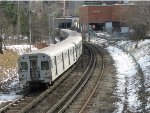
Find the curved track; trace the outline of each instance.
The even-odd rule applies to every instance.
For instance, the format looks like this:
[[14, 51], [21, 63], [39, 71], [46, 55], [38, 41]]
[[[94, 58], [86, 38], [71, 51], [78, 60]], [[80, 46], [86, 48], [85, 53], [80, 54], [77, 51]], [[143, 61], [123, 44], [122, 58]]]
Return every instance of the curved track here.
[[79, 65], [78, 66], [75, 70], [75, 71], [72, 72], [68, 78], [61, 83], [60, 86], [57, 87], [57, 89], [53, 90], [53, 92], [46, 97], [40, 102], [36, 105], [37, 106], [28, 111], [29, 113], [36, 112], [43, 113], [50, 112], [54, 113], [59, 111], [58, 110], [57, 108], [62, 108], [62, 104], [63, 106], [69, 99], [70, 101], [70, 99], [74, 93], [82, 83], [84, 81], [82, 80], [86, 78], [87, 71], [88, 73], [90, 69], [89, 69], [90, 67], [93, 63], [93, 57], [90, 55], [92, 55], [90, 51], [86, 49], [84, 49], [84, 52], [81, 59], [81, 64]]
[[[124, 47], [118, 45], [116, 42], [112, 41], [112, 42], [108, 40], [107, 41], [108, 44], [106, 45], [111, 45], [122, 50], [122, 51], [131, 57], [135, 65], [136, 68], [137, 66], [137, 75], [136, 76], [140, 77], [140, 86], [141, 84], [140, 89], [138, 92], [139, 99], [141, 103], [141, 104], [142, 105], [138, 106], [140, 110], [141, 108], [142, 112], [148, 112], [148, 110], [146, 110], [146, 105], [147, 101], [145, 97], [146, 93], [145, 89], [146, 90], [144, 83], [145, 83], [144, 76], [142, 69], [138, 62], [132, 54], [133, 53], [131, 53], [125, 49], [124, 48]], [[122, 103], [124, 107], [125, 108], [123, 108], [126, 113], [126, 110], [128, 110], [127, 106], [128, 108], [128, 103]]]
[[[97, 46], [93, 46], [94, 50], [95, 48], [95, 53], [98, 53], [99, 54], [99, 58], [102, 58], [100, 59], [99, 59], [101, 62], [102, 63], [98, 65], [101, 65], [101, 69], [99, 75], [100, 76], [96, 79], [98, 80], [96, 81], [94, 86], [86, 101], [85, 101], [83, 105], [79, 111], [79, 113], [82, 113], [86, 108], [89, 102], [93, 96], [93, 95], [95, 92], [98, 86], [103, 75], [104, 67], [104, 58], [102, 57], [104, 57], [100, 50], [99, 50]], [[98, 60], [98, 56], [97, 58]]]
[[[114, 110], [115, 109], [115, 105], [113, 104], [117, 99], [117, 97], [113, 95], [113, 90], [114, 92], [116, 82], [115, 77], [115, 66], [113, 65], [114, 61], [112, 59], [110, 55], [106, 50], [99, 46], [94, 44], [89, 44], [89, 48], [93, 51], [95, 57], [94, 58], [96, 63], [91, 75], [88, 80], [88, 81], [77, 96], [73, 101], [73, 102], [66, 107], [67, 108], [53, 113], [63, 113], [61, 112], [68, 113], [105, 113], [112, 113]], [[48, 112], [51, 113], [53, 112]]]
[[116, 44], [110, 43], [111, 45], [115, 46], [123, 51], [127, 54], [130, 55], [133, 60], [138, 68], [138, 74], [141, 78], [140, 83], [141, 81], [141, 86], [139, 94], [140, 94], [140, 97], [142, 101], [142, 107], [141, 105], [142, 110], [144, 113], [147, 112], [146, 109], [146, 100], [145, 96], [146, 94], [144, 82], [145, 82], [144, 75], [143, 71], [140, 65], [136, 59], [132, 54], [133, 53], [131, 53], [125, 49], [123, 47]]
[[69, 76], [76, 67], [77, 66], [80, 64], [81, 60], [81, 57], [78, 62], [74, 65], [68, 69], [69, 70], [65, 72], [60, 78], [56, 80], [54, 84], [52, 84], [46, 91], [45, 87], [42, 87], [42, 90], [40, 86], [40, 91], [37, 87], [37, 89], [32, 89], [28, 88], [24, 91], [22, 91], [26, 93], [24, 94], [18, 98], [11, 102], [7, 105], [4, 107], [0, 109], [0, 113], [10, 113], [25, 112], [29, 109], [33, 107], [37, 103], [41, 100], [47, 95], [50, 93], [61, 84], [61, 82]]
[[[87, 107], [88, 109], [90, 105], [91, 107], [91, 100], [95, 97], [94, 94], [95, 94], [97, 89], [100, 85], [101, 80], [103, 77], [105, 66], [104, 67], [106, 60], [107, 59], [104, 59], [105, 54], [106, 54], [104, 50], [99, 46], [92, 44], [89, 43], [88, 46], [93, 52], [95, 57], [94, 56], [95, 62], [92, 72], [88, 81], [85, 85], [85, 86], [81, 91], [80, 93], [73, 102], [73, 103], [69, 105], [67, 109], [64, 111], [67, 113], [79, 113], [86, 112], [84, 113], [88, 112], [87, 109]], [[59, 111], [59, 113], [63, 112], [61, 111]]]
[[[63, 95], [67, 94], [66, 93], [79, 79], [83, 73], [87, 68], [86, 65], [88, 65], [90, 57], [89, 55], [89, 51], [85, 49], [83, 56], [80, 58], [79, 62], [78, 62], [67, 71], [58, 79], [56, 80], [52, 86], [50, 86], [50, 88], [46, 90], [41, 94], [37, 97], [38, 96], [34, 96], [31, 98], [27, 96], [26, 95], [24, 99], [22, 98], [16, 100], [18, 101], [12, 102], [12, 104], [8, 106], [4, 109], [3, 108], [1, 112], [6, 113], [12, 113], [17, 112], [21, 113], [28, 112], [32, 112], [32, 110], [36, 113], [36, 110], [35, 111], [33, 110], [36, 109], [38, 109], [38, 108], [42, 103], [42, 106], [45, 99], [47, 102], [51, 104], [47, 106], [44, 105], [45, 107], [45, 111], [42, 110], [41, 113], [46, 112], [49, 108], [51, 106], [55, 105], [60, 98], [64, 96]], [[47, 99], [50, 98], [51, 98], [50, 101]], [[22, 104], [22, 103], [26, 103], [27, 104]], [[37, 110], [39, 113], [40, 111], [38, 110]], [[38, 106], [37, 108], [35, 106]], [[67, 83], [67, 87], [66, 85]], [[79, 67], [76, 67], [77, 66]]]
[[[78, 65], [74, 66], [66, 72], [60, 77], [62, 78], [57, 79], [52, 86], [37, 97], [32, 100], [33, 101], [30, 100], [26, 105], [21, 107], [17, 110], [8, 110], [11, 111], [7, 113], [11, 113], [17, 112], [22, 113], [34, 113], [32, 112], [41, 113], [54, 113], [69, 112], [73, 113], [73, 112], [77, 113], [81, 113], [87, 111], [87, 106], [89, 106], [97, 88], [99, 85], [103, 74], [104, 64], [106, 64], [106, 59], [103, 59], [104, 51], [101, 54], [102, 48], [101, 50], [99, 46], [97, 46], [90, 44], [86, 44], [85, 49], [84, 47], [84, 52], [80, 60]], [[76, 102], [78, 99], [82, 101], [76, 103], [78, 107], [79, 108], [74, 109], [70, 109], [72, 105], [77, 106], [72, 103]], [[19, 102], [17, 106], [21, 106], [21, 101], [20, 103]]]
[[86, 45], [86, 46], [90, 51], [89, 50], [90, 54], [90, 62], [87, 67], [83, 74], [82, 75], [82, 76], [77, 82], [66, 94], [67, 95], [63, 95], [65, 96], [49, 110], [45, 113], [60, 113], [65, 111], [63, 110], [67, 110], [66, 109], [72, 102], [80, 92], [81, 91], [82, 91], [86, 84], [89, 80], [96, 65], [96, 60], [97, 62], [96, 55], [94, 49], [87, 44]]

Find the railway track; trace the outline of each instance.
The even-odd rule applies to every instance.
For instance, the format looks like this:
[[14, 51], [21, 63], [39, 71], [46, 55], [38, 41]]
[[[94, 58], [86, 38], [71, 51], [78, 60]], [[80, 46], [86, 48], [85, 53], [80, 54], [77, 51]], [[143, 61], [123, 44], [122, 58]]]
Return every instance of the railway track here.
[[[88, 105], [88, 103], [92, 97], [95, 91], [99, 84], [101, 78], [103, 74], [104, 64], [102, 53], [101, 54], [98, 48], [97, 50], [97, 47], [89, 45], [91, 44], [86, 44], [87, 48], [89, 48], [91, 56], [89, 65], [88, 65], [86, 69], [82, 75], [82, 76], [70, 90], [55, 104], [51, 107], [50, 108], [48, 111], [44, 111], [44, 112], [49, 113], [61, 113], [66, 111], [66, 110], [71, 104], [79, 94], [84, 88], [89, 81], [91, 81], [92, 84], [90, 84], [90, 90], [86, 91], [86, 94], [89, 94], [83, 97], [87, 97], [86, 98], [78, 110], [77, 108], [76, 111], [78, 113], [78, 112], [82, 113], [87, 105]], [[94, 77], [92, 76], [94, 71], [97, 65], [98, 68], [96, 69], [101, 69], [101, 71], [99, 71], [99, 74], [95, 74]], [[35, 109], [34, 109], [29, 112], [31, 112], [35, 111]], [[95, 79], [93, 81], [92, 77], [93, 78]], [[81, 98], [83, 98], [82, 96]], [[98, 53], [100, 54], [97, 54]], [[99, 66], [100, 65], [102, 66]]]
[[[77, 67], [74, 67], [74, 71], [72, 68], [69, 73], [69, 71], [67, 71], [65, 75], [61, 76], [64, 79], [59, 81], [59, 78], [52, 86], [37, 97], [36, 97], [28, 102], [27, 103], [26, 105], [21, 106], [21, 102], [17, 102], [17, 106], [20, 106], [18, 110], [16, 110], [16, 108], [8, 110], [5, 112], [12, 113], [16, 112], [21, 113], [34, 113], [32, 112], [41, 113], [58, 113], [65, 112], [70, 113], [68, 112], [75, 113], [81, 113], [87, 110], [87, 106], [89, 106], [97, 88], [99, 85], [100, 80], [103, 74], [104, 64], [105, 61], [106, 63], [106, 58], [103, 62], [103, 54], [105, 53], [101, 53], [98, 46], [95, 46], [90, 44], [86, 44], [86, 48], [88, 48], [89, 49], [84, 49], [84, 54], [83, 54]], [[74, 109], [77, 105], [78, 107]], [[76, 100], [80, 100], [81, 101], [76, 101]]]
[[26, 105], [37, 97], [44, 91], [46, 87], [41, 87], [37, 89], [38, 88], [33, 89], [28, 87], [22, 92], [26, 92], [24, 94], [13, 101], [11, 102], [6, 106], [1, 109], [0, 108], [0, 113], [15, 113], [19, 111], [22, 107]]
[[[78, 63], [70, 68], [65, 74], [65, 75], [58, 80], [56, 81], [58, 82], [51, 87], [49, 88], [51, 89], [39, 90], [38, 89], [34, 90], [30, 89], [29, 87], [25, 89], [26, 90], [22, 92], [26, 92], [24, 94], [13, 101], [9, 103], [7, 103], [9, 104], [0, 109], [0, 113], [13, 113], [20, 112], [19, 110], [23, 109], [22, 113], [24, 111], [25, 111], [33, 106], [34, 106], [34, 105], [37, 101], [41, 99], [47, 94], [57, 87], [63, 80], [64, 79], [68, 76], [79, 63], [78, 61]], [[27, 107], [29, 108], [26, 108]]]
[[93, 88], [90, 88], [93, 90], [89, 93], [88, 97], [81, 108], [80, 107], [79, 113], [83, 113], [87, 106], [94, 94], [100, 82], [103, 75], [104, 69], [104, 58], [103, 54], [100, 50], [98, 46], [92, 45], [92, 46], [95, 50], [95, 54], [97, 54], [97, 59], [96, 57], [97, 61], [97, 67], [100, 68], [99, 73], [94, 74], [97, 76], [95, 77], [96, 79], [91, 81], [93, 82], [92, 85], [93, 83]]
[[[25, 88], [27, 89], [23, 90], [27, 92], [23, 94], [13, 101], [8, 103], [7, 105], [0, 109], [0, 113], [3, 113], [7, 111], [11, 106], [16, 105], [16, 103], [21, 102], [19, 101], [24, 100], [24, 97], [30, 92], [30, 88]], [[12, 109], [12, 111], [13, 111], [13, 110]]]
[[[68, 108], [67, 106], [65, 112], [68, 113], [81, 113], [85, 111], [86, 111], [85, 113], [86, 113], [88, 112], [85, 110], [90, 107], [86, 107], [89, 106], [91, 102], [90, 102], [94, 95], [99, 85], [99, 84], [101, 81], [103, 74], [104, 70], [105, 66], [104, 68], [104, 63], [105, 61], [103, 57], [104, 57], [103, 54], [105, 53], [100, 52], [103, 50], [101, 49], [100, 51], [99, 46], [91, 44], [88, 44], [89, 48], [92, 49], [93, 52], [95, 57], [94, 56], [95, 61], [94, 61], [95, 63], [93, 67], [92, 74], [92, 76], [91, 74], [87, 83], [86, 83], [84, 88], [82, 89], [80, 93], [76, 98], [72, 104], [68, 105]], [[61, 111], [59, 111], [59, 113], [63, 112]]]
[[64, 76], [60, 77], [60, 79], [56, 81], [56, 83], [48, 89], [47, 90], [45, 89], [41, 89], [39, 90], [38, 88], [34, 89], [27, 88], [25, 91], [22, 92], [26, 92], [25, 94], [19, 97], [13, 101], [9, 103], [9, 104], [4, 107], [0, 109], [0, 113], [16, 113], [25, 112], [33, 106], [45, 96], [58, 86], [65, 78], [65, 77], [69, 76], [69, 75], [75, 68], [79, 63], [78, 61], [77, 64], [76, 64], [70, 68], [67, 72], [64, 73]]
[[94, 49], [88, 44], [86, 44], [87, 47], [90, 51], [91, 57], [90, 62], [86, 69], [82, 75], [82, 76], [78, 81], [68, 92], [69, 93], [66, 93], [62, 99], [51, 108], [45, 113], [60, 113], [64, 112], [67, 108], [77, 96], [83, 89], [89, 80], [92, 75], [94, 68], [95, 68], [97, 59], [96, 56]]
[[142, 110], [144, 113], [149, 111], [147, 110], [146, 109], [146, 98], [145, 97], [146, 93], [145, 88], [146, 90], [144, 83], [145, 83], [144, 74], [140, 65], [136, 59], [132, 54], [133, 53], [131, 53], [125, 49], [123, 47], [113, 43], [110, 43], [110, 45], [114, 46], [120, 49], [130, 56], [131, 56], [132, 60], [134, 61], [136, 66], [137, 66], [138, 74], [139, 75], [141, 79], [140, 78], [141, 87], [139, 93], [141, 99], [142, 105], [141, 106]]
[[76, 90], [78, 90], [78, 87], [82, 85], [83, 79], [85, 79], [87, 74], [91, 69], [89, 69], [93, 63], [93, 57], [92, 57], [93, 55], [90, 50], [85, 49], [84, 53], [82, 57], [82, 61], [81, 65], [78, 65], [77, 69], [72, 73], [71, 74], [66, 80], [61, 83], [61, 84], [57, 89], [53, 90], [53, 92], [42, 100], [42, 102], [38, 103], [35, 107], [28, 111], [28, 113], [36, 112], [41, 113], [51, 112], [53, 113], [58, 112], [58, 108], [60, 108], [61, 109], [65, 104], [69, 99], [70, 101], [70, 99]]
[[[73, 71], [76, 70], [76, 73], [74, 73], [74, 77], [78, 72], [78, 76], [77, 75], [76, 79], [79, 78], [79, 75], [83, 72], [84, 68], [86, 69], [86, 67], [84, 67], [83, 69], [82, 65], [83, 66], [82, 64], [83, 62], [86, 66], [88, 62], [87, 60], [89, 59], [88, 57], [88, 55], [84, 55], [83, 53], [83, 57], [86, 56], [83, 60], [82, 57], [77, 64], [76, 62], [76, 65], [75, 65], [63, 74], [64, 75], [59, 78], [61, 79], [56, 80], [56, 81], [50, 88], [46, 90], [41, 94], [39, 96], [35, 96], [31, 95], [34, 97], [30, 97], [26, 95], [27, 96], [23, 96], [14, 101], [8, 105], [6, 107], [2, 108], [0, 112], [5, 113], [13, 113], [20, 112], [18, 113], [26, 112], [30, 109], [32, 110], [31, 108], [37, 104], [41, 102], [40, 101], [44, 98], [47, 98], [47, 95], [52, 95], [53, 91], [57, 91], [61, 90], [58, 88], [63, 85], [59, 85], [61, 84], [65, 83], [64, 84], [66, 83], [64, 82], [66, 78], [68, 78]], [[78, 69], [75, 69], [77, 65], [81, 65]], [[81, 68], [81, 66], [82, 67], [82, 71]], [[53, 94], [52, 98], [54, 96]], [[88, 54], [88, 50], [87, 53]], [[74, 82], [76, 82], [75, 80]], [[27, 104], [24, 104], [25, 103]], [[18, 107], [15, 107], [16, 106]]]
[[[120, 49], [125, 53], [129, 55], [132, 59], [135, 64], [135, 67], [137, 67], [137, 75], [135, 76], [140, 77], [140, 81], [139, 79], [141, 86], [138, 92], [139, 96], [139, 100], [141, 101], [141, 106], [140, 104], [139, 109], [143, 110], [141, 111], [145, 113], [146, 111], [146, 113], [149, 111], [147, 110], [146, 109], [146, 105], [147, 101], [145, 97], [146, 93], [146, 89], [144, 84], [145, 82], [144, 75], [141, 67], [136, 59], [132, 54], [133, 53], [131, 53], [125, 49], [124, 48], [123, 46], [119, 46], [116, 42], [112, 41], [112, 42], [108, 40], [107, 41], [108, 44], [107, 45], [109, 44], [110, 45]], [[124, 108], [124, 112], [126, 112], [128, 110], [127, 105], [128, 107], [127, 103], [124, 104], [123, 102], [124, 106], [123, 104]]]

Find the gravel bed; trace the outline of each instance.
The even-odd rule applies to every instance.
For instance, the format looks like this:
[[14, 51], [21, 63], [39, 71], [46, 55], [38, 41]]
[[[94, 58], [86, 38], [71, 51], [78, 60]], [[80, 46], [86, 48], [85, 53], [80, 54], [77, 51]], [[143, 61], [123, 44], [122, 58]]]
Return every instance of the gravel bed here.
[[80, 60], [79, 66], [76, 67], [75, 71], [68, 76], [68, 78], [66, 78], [53, 92], [52, 90], [52, 94], [51, 92], [47, 97], [43, 98], [44, 99], [35, 106], [35, 107], [28, 111], [28, 113], [32, 113], [34, 112], [39, 113], [43, 113], [47, 112], [50, 108], [62, 98], [66, 93], [77, 81], [79, 79], [86, 68], [86, 66], [89, 60], [89, 55], [87, 54], [89, 54], [87, 50], [85, 50], [83, 55], [81, 59]]
[[[96, 91], [93, 96], [86, 108], [84, 112], [85, 113], [111, 113], [115, 110], [115, 106], [114, 102], [118, 100], [116, 96], [113, 93], [114, 89], [115, 91], [116, 81], [117, 83], [115, 75], [116, 71], [114, 64], [113, 66], [114, 61], [113, 60], [109, 54], [108, 52], [103, 49], [100, 50], [103, 52], [104, 56], [105, 63], [103, 64], [105, 65], [104, 74], [100, 83], [97, 90]], [[90, 92], [92, 88], [93, 84], [95, 84], [96, 79], [97, 80], [100, 73], [101, 64], [101, 60], [99, 55], [97, 55], [97, 68], [95, 69], [91, 78], [93, 80], [90, 80], [84, 89], [78, 97], [69, 107], [65, 112], [66, 113], [78, 113], [82, 105], [82, 103], [84, 103], [87, 98], [88, 94], [88, 92]]]

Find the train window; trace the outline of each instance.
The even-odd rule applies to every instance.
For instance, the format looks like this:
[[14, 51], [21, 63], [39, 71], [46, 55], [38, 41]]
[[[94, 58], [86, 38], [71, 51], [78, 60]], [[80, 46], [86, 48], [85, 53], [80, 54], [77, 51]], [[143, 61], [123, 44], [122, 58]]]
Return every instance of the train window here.
[[75, 51], [73, 46], [73, 58], [75, 62]]
[[55, 62], [53, 58], [51, 61], [51, 68], [53, 68]]
[[59, 61], [61, 64], [62, 60], [62, 56], [59, 57]]
[[49, 62], [47, 61], [41, 61], [41, 70], [48, 70], [49, 68]]
[[68, 54], [69, 64], [70, 66], [70, 53], [68, 49]]
[[56, 59], [57, 60], [55, 55], [55, 59], [56, 71], [56, 76], [58, 74], [57, 65]]
[[60, 62], [62, 62], [62, 55], [60, 55]]
[[64, 56], [64, 59], [68, 58], [67, 57], [67, 51]]
[[57, 57], [57, 63], [61, 63], [62, 61], [62, 56], [60, 55], [58, 56]]
[[70, 54], [72, 54], [71, 50], [70, 49]]
[[61, 62], [60, 61], [60, 56], [57, 56], [57, 63]]
[[23, 71], [27, 71], [28, 69], [27, 62], [21, 62], [21, 66], [20, 70]]
[[64, 60], [64, 54], [62, 52], [62, 59], [63, 65], [63, 69], [65, 69]]
[[72, 50], [70, 50], [70, 54], [72, 54]]

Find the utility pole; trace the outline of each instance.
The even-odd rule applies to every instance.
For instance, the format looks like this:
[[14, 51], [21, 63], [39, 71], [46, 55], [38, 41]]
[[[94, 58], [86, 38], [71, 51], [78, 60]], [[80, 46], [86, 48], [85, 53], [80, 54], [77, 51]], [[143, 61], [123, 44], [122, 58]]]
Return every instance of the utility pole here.
[[3, 31], [2, 21], [0, 21], [1, 22], [0, 25], [0, 32], [1, 30], [0, 37], [0, 54], [3, 54], [2, 45], [2, 41], [3, 41], [2, 37]]
[[66, 28], [66, 21], [65, 17], [66, 13], [66, 0], [64, 0], [64, 15], [63, 13], [64, 19], [64, 28]]
[[17, 43], [19, 43], [19, 42], [20, 38], [19, 40], [20, 34], [20, 5], [18, 0], [17, 3]]
[[[55, 13], [58, 11], [55, 11], [51, 14], [49, 14], [49, 36], [49, 38], [51, 34], [52, 38], [51, 36], [52, 39], [54, 44], [55, 44], [55, 35], [54, 37], [55, 33], [54, 34], [55, 30]], [[51, 16], [52, 16], [52, 18], [51, 20], [50, 17]], [[50, 33], [50, 28], [52, 31]], [[50, 20], [52, 21], [51, 23]], [[51, 28], [50, 26], [51, 24]]]
[[29, 37], [30, 49], [30, 53], [31, 51], [31, 46], [32, 42], [31, 37], [31, 1], [29, 1]]
[[[50, 6], [48, 12], [49, 26], [49, 40], [52, 39], [54, 44], [55, 42], [55, 35], [54, 37], [55, 33], [54, 34], [55, 31], [55, 12], [56, 14], [58, 10], [59, 10], [61, 9], [56, 9], [57, 6], [58, 8], [58, 2], [56, 2]], [[51, 19], [50, 17], [51, 15]], [[51, 10], [53, 11], [50, 11]], [[51, 30], [51, 31], [50, 32], [50, 30]]]
[[0, 35], [0, 53], [3, 54], [2, 45], [2, 39]]
[[49, 37], [48, 35], [49, 39], [49, 43], [50, 45], [50, 41], [51, 37], [49, 36], [51, 35], [50, 31], [51, 33], [50, 28], [50, 18], [49, 11], [50, 13], [50, 8], [48, 6], [48, 29]]
[[54, 11], [52, 15], [53, 23], [53, 29], [52, 27], [53, 31], [52, 36], [54, 37], [52, 37], [54, 41], [54, 45], [55, 43], [55, 36], [53, 35], [55, 35], [54, 31], [55, 33], [54, 24], [54, 16], [55, 12]]

